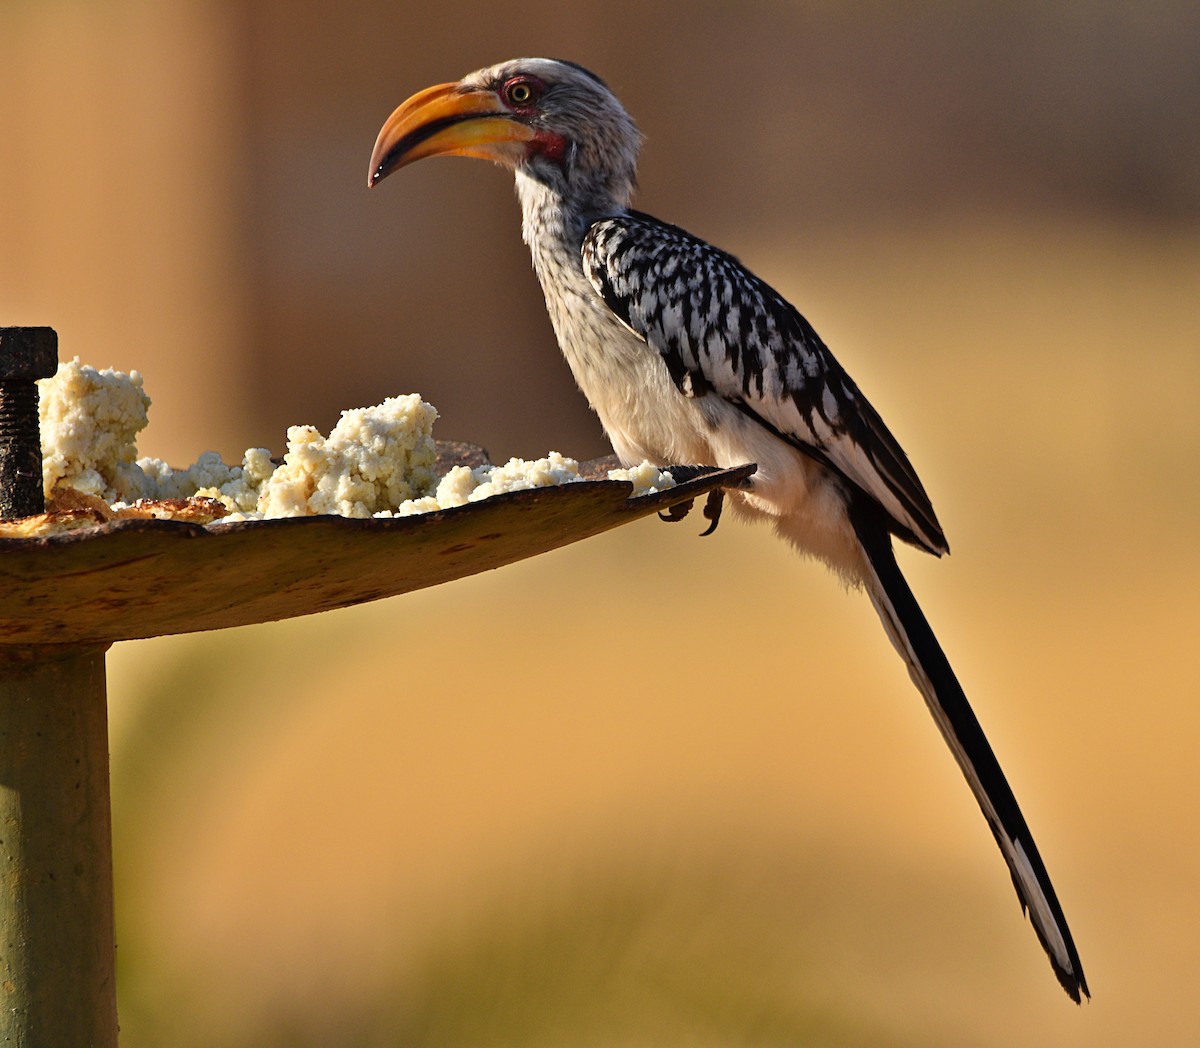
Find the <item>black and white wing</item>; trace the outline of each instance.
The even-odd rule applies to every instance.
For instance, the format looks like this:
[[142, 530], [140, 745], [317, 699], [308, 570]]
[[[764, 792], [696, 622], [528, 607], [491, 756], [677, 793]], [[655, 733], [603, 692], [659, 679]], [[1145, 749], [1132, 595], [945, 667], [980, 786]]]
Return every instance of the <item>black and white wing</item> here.
[[612, 311], [663, 357], [676, 385], [691, 392], [710, 391], [736, 405], [782, 439], [825, 464], [884, 510], [895, 534], [935, 554], [946, 552], [948, 546], [931, 504], [909, 460], [884, 423], [801, 314], [780, 295], [732, 257], [679, 228], [635, 212], [595, 222], [582, 244], [584, 272]]

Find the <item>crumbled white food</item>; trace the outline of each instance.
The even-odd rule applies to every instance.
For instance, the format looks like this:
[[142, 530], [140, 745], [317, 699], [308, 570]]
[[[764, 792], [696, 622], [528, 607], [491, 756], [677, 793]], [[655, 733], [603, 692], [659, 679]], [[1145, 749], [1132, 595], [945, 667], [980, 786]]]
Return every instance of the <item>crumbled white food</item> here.
[[430, 495], [435, 482], [434, 469], [437, 454], [431, 431], [438, 412], [415, 394], [389, 398], [377, 407], [347, 410], [326, 439], [313, 427], [291, 427], [288, 432], [288, 450], [282, 463], [264, 485], [257, 510], [266, 518], [327, 513], [361, 518], [393, 509], [405, 501]]
[[[276, 469], [268, 448], [252, 448], [244, 452], [242, 466], [228, 467], [220, 464], [225, 471], [224, 477], [216, 469], [214, 479], [202, 483], [198, 477], [191, 478], [197, 483], [196, 496], [215, 498], [233, 512], [257, 512], [262, 491]], [[208, 457], [219, 458], [212, 452], [205, 452], [195, 465], [185, 472], [190, 473]]]
[[677, 484], [670, 472], [645, 460], [635, 467], [608, 470], [607, 479], [624, 481], [634, 484], [633, 496], [638, 496], [656, 493], [673, 487]]
[[[431, 433], [437, 410], [414, 394], [389, 398], [378, 406], [345, 411], [327, 438], [311, 425], [289, 428], [284, 462], [276, 466], [266, 448], [248, 449], [240, 466], [226, 466], [216, 452], [206, 451], [187, 469], [175, 470], [157, 458], [137, 458], [136, 436], [146, 425], [150, 400], [143, 391], [141, 375], [85, 367], [77, 359], [61, 365], [55, 378], [40, 381], [45, 492], [49, 501], [56, 486], [69, 494], [69, 488], [122, 508], [137, 500], [213, 499], [229, 510], [222, 522], [326, 514], [364, 518], [405, 516], [452, 508], [505, 492], [581, 481], [579, 463], [556, 452], [532, 461], [515, 458], [501, 466], [453, 467], [441, 478], [435, 477], [436, 447]], [[645, 462], [630, 469], [608, 471], [609, 478], [633, 483], [635, 495], [660, 491], [675, 484], [669, 472]]]
[[501, 493], [563, 484], [580, 481], [579, 462], [552, 451], [547, 457], [531, 461], [513, 458], [503, 465], [484, 465], [473, 468], [464, 465], [452, 467], [438, 482], [432, 494], [404, 501], [393, 512], [385, 511], [376, 516], [406, 516], [456, 507]]
[[[583, 479], [578, 461], [551, 451], [546, 457], [531, 461], [513, 458], [503, 465], [485, 465], [474, 468], [457, 465], [441, 478], [433, 495], [403, 502], [393, 513], [381, 513], [376, 516], [406, 516], [450, 508], [481, 500], [500, 493], [576, 482]], [[608, 470], [607, 479], [633, 483], [635, 496], [657, 492], [674, 486], [676, 482], [669, 472], [644, 461], [634, 468]]]
[[128, 374], [83, 366], [77, 357], [60, 365], [54, 378], [39, 381], [39, 415], [43, 453], [43, 482], [47, 499], [58, 484], [113, 502], [152, 496], [151, 483], [136, 462], [136, 436], [147, 425], [150, 399], [142, 389], [142, 376], [135, 371]]

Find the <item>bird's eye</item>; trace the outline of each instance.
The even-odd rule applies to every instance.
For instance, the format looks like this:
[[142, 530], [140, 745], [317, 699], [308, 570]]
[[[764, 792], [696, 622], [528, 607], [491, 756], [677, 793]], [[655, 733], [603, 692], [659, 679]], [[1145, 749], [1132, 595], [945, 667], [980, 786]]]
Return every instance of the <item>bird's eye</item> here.
[[512, 106], [520, 108], [527, 108], [536, 102], [540, 94], [540, 84], [526, 77], [518, 77], [507, 81], [502, 88], [502, 94], [505, 101]]

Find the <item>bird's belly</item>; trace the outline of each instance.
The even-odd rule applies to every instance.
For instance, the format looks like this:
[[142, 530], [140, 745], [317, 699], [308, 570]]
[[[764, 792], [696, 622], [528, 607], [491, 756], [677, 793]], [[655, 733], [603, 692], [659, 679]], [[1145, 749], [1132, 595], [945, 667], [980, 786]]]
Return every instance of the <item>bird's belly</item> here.
[[591, 303], [579, 303], [583, 307], [572, 313], [570, 324], [555, 325], [561, 349], [582, 392], [596, 412], [616, 454], [626, 466], [648, 460], [657, 464], [715, 464], [707, 419], [695, 401], [683, 396], [672, 382], [662, 358], [611, 314], [594, 308]]

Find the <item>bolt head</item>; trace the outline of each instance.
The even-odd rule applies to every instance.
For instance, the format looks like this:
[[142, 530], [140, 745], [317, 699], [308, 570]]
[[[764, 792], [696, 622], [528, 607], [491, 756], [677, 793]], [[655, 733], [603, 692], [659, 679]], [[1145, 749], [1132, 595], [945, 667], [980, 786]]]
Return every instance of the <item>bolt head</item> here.
[[33, 380], [52, 377], [56, 373], [58, 364], [58, 337], [54, 328], [42, 326], [0, 327], [0, 381], [23, 380]]

